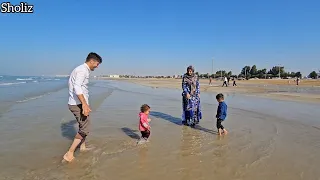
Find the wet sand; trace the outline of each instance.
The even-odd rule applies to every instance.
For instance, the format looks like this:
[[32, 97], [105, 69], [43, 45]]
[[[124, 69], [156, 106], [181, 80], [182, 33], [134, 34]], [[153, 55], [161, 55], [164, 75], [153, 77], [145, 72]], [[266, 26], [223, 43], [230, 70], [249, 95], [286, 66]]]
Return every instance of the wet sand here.
[[[210, 179], [241, 179], [246, 180], [267, 179], [304, 179], [308, 180], [319, 179], [320, 175], [318, 168], [320, 164], [319, 152], [320, 148], [320, 114], [317, 104], [288, 102], [230, 93], [225, 94], [229, 109], [228, 119], [223, 124], [229, 130], [230, 134], [222, 138], [216, 135], [214, 115], [217, 106], [214, 93], [201, 93], [203, 118], [198, 127], [192, 128], [181, 125], [181, 90], [146, 87], [129, 83], [116, 81], [99, 81], [91, 87], [91, 95], [93, 108], [92, 117], [93, 123], [92, 132], [88, 140], [88, 144], [96, 148], [92, 152], [82, 153], [76, 153], [76, 158], [74, 162], [69, 164], [60, 162], [63, 154], [67, 149], [76, 130], [74, 118], [67, 110], [66, 90], [62, 90], [46, 97], [15, 106], [1, 117], [0, 136], [0, 179], [80, 179], [84, 180], [95, 179], [125, 180], [158, 179], [205, 180]], [[150, 142], [144, 145], [137, 146], [136, 141], [140, 135], [137, 124], [139, 108], [142, 103], [148, 103], [151, 107], [151, 133]]]

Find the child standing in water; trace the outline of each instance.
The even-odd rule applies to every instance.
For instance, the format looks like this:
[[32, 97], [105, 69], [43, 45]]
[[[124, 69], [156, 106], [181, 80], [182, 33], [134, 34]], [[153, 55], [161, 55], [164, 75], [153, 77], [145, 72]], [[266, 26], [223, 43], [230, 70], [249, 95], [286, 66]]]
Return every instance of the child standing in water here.
[[139, 129], [141, 133], [141, 137], [138, 143], [139, 144], [143, 144], [141, 143], [147, 142], [150, 135], [150, 127], [149, 122], [152, 120], [148, 118], [148, 116], [150, 112], [150, 106], [146, 104], [145, 104], [141, 106], [139, 116], [140, 117], [139, 124]]
[[227, 105], [224, 101], [224, 95], [220, 93], [221, 94], [217, 94], [216, 98], [219, 103], [219, 105], [217, 109], [217, 115], [216, 113], [217, 122], [216, 124], [218, 131], [220, 137], [221, 135], [224, 134], [226, 135], [228, 132], [223, 126], [221, 123], [226, 119], [227, 115]]

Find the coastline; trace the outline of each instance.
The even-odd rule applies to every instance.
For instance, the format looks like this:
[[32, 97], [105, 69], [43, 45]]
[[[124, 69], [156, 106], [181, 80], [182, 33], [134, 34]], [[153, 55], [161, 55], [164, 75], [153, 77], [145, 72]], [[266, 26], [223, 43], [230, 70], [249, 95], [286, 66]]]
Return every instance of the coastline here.
[[[320, 103], [320, 80], [305, 80], [301, 82], [298, 87], [293, 80], [289, 85], [289, 80], [283, 80], [285, 79], [277, 80], [251, 80], [237, 81], [237, 87], [232, 86], [233, 81], [230, 81], [230, 86], [226, 87], [222, 87], [222, 81], [212, 80], [212, 86], [208, 86], [209, 79], [200, 79], [200, 88], [201, 92], [218, 93], [236, 94], [240, 94], [250, 96], [254, 96], [263, 98], [267, 98], [277, 100], [312, 103]], [[123, 81], [154, 88], [162, 88], [177, 89], [181, 89], [181, 79], [166, 79], [146, 78], [148, 79], [140, 78], [98, 78], [104, 80], [108, 80]]]

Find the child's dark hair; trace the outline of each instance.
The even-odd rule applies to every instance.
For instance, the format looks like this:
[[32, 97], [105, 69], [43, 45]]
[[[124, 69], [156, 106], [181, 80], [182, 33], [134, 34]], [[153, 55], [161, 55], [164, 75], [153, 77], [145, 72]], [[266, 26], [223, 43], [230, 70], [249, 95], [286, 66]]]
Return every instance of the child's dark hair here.
[[140, 109], [142, 113], [143, 111], [143, 113], [150, 109], [150, 106], [146, 104], [143, 104]]
[[224, 99], [224, 95], [221, 93], [220, 93], [216, 95], [216, 99], [219, 100], [220, 99]]

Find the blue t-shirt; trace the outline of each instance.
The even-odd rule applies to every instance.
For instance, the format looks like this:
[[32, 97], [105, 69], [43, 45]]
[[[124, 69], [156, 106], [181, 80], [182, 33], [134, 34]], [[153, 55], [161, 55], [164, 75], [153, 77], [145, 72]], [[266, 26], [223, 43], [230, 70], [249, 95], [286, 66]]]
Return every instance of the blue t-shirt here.
[[217, 109], [217, 113], [216, 118], [218, 119], [225, 120], [227, 116], [227, 106], [225, 102], [223, 101], [224, 102], [220, 102], [218, 107]]

